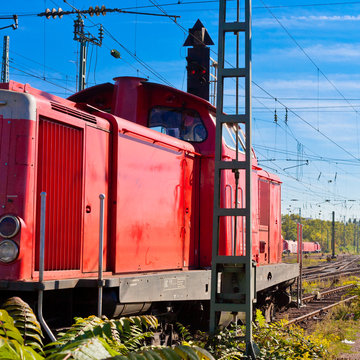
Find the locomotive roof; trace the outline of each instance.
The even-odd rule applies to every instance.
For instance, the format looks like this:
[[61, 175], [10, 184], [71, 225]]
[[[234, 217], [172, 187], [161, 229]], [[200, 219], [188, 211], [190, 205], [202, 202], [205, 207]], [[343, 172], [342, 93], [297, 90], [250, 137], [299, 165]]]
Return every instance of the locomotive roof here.
[[[146, 79], [138, 77], [132, 77], [125, 76], [113, 78], [116, 82], [119, 79], [123, 79], [136, 80], [144, 86], [149, 87], [161, 89], [170, 91], [176, 94], [187, 97], [207, 107], [210, 111], [216, 112], [216, 108], [210, 103], [204, 99], [197, 96], [169, 86], [153, 82], [150, 82]], [[110, 83], [109, 82], [98, 85], [93, 86], [85, 89], [68, 97], [68, 101], [69, 100], [76, 102], [86, 102], [87, 99], [100, 94], [100, 93], [104, 93], [113, 94], [116, 84]]]
[[163, 89], [171, 91], [193, 99], [198, 102], [204, 105], [214, 112], [216, 112], [216, 108], [209, 102], [206, 100], [202, 98], [187, 92], [165, 85], [152, 82], [145, 81], [142, 83], [146, 86], [151, 86], [155, 88], [163, 88]]

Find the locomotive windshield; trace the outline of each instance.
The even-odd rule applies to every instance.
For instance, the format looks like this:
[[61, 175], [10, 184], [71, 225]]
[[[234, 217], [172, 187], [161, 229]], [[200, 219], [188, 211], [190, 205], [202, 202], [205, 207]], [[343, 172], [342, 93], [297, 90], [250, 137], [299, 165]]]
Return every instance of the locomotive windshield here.
[[155, 107], [150, 111], [149, 120], [149, 128], [185, 141], [194, 142], [203, 142], [207, 137], [207, 132], [198, 112], [191, 109], [184, 109], [164, 107]]

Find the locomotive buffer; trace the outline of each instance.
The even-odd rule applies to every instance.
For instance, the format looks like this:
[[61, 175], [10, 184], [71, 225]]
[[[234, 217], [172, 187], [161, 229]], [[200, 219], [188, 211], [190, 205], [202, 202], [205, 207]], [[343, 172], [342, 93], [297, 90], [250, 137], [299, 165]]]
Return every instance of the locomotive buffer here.
[[[214, 333], [220, 312], [245, 313], [246, 323], [246, 331], [245, 335], [247, 354], [255, 358], [252, 341], [252, 323], [253, 303], [255, 299], [255, 271], [252, 258], [252, 223], [251, 194], [252, 184], [251, 180], [252, 166], [251, 115], [251, 0], [245, 0], [245, 20], [240, 22], [240, 0], [237, 0], [237, 9], [235, 21], [231, 22], [226, 21], [229, 17], [226, 7], [226, 0], [220, 0], [219, 11], [218, 77], [217, 90], [216, 134], [215, 157], [214, 202], [212, 261], [210, 322], [210, 331]], [[227, 217], [233, 218], [234, 229], [232, 243], [232, 255], [219, 254], [219, 231], [220, 223]], [[224, 161], [222, 154], [222, 129], [225, 124], [235, 127], [236, 137], [236, 159], [232, 161]], [[225, 208], [224, 201], [220, 201], [222, 175], [224, 171], [232, 171], [235, 178], [235, 199], [230, 208]], [[225, 79], [227, 84], [235, 85], [236, 98], [235, 113], [227, 115], [223, 113]], [[230, 64], [225, 58], [225, 41], [226, 34], [234, 34], [236, 42], [236, 64]], [[245, 244], [239, 254], [237, 222], [238, 217], [245, 218], [246, 229]], [[239, 209], [238, 192], [240, 174], [245, 177], [246, 199], [245, 206]], [[239, 154], [239, 124], [245, 124], [245, 160], [243, 154]], [[239, 106], [239, 80], [244, 80], [245, 94], [245, 102], [243, 106]], [[244, 38], [245, 50], [241, 52], [244, 57], [240, 59], [240, 36]], [[245, 67], [240, 67], [241, 60]]]

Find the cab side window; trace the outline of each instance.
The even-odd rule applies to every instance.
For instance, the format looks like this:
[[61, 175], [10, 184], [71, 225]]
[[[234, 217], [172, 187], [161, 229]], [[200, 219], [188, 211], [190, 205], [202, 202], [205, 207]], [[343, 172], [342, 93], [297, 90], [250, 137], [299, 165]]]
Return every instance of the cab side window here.
[[161, 107], [155, 107], [150, 111], [149, 118], [149, 127], [155, 130], [177, 138], [181, 140], [192, 142], [203, 142], [207, 137], [207, 131], [197, 111], [190, 109], [184, 109]]

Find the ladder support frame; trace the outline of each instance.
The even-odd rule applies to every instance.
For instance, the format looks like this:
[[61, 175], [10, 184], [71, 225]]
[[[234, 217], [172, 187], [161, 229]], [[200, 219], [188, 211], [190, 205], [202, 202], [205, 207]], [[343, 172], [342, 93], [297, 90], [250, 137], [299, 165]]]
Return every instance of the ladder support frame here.
[[[213, 231], [211, 289], [210, 320], [210, 332], [215, 333], [217, 323], [216, 321], [218, 313], [222, 311], [231, 312], [244, 312], [246, 317], [246, 329], [245, 338], [247, 352], [254, 360], [255, 356], [252, 338], [253, 304], [255, 300], [255, 268], [252, 257], [252, 199], [251, 195], [252, 183], [252, 154], [251, 117], [251, 0], [245, 0], [245, 21], [241, 22], [239, 18], [240, 0], [237, 0], [237, 20], [233, 22], [226, 22], [226, 0], [219, 0], [219, 9], [218, 63], [217, 86], [216, 140], [215, 151], [214, 200]], [[232, 256], [219, 255], [219, 229], [221, 216], [230, 216], [236, 219], [240, 216], [245, 217], [246, 229], [246, 244], [245, 253], [240, 256], [236, 255], [236, 246], [234, 246]], [[237, 198], [235, 202], [235, 208], [222, 208], [220, 202], [221, 188], [221, 173], [226, 169], [230, 169], [234, 172], [235, 180], [239, 178], [239, 171], [245, 172], [245, 207], [237, 208]], [[240, 123], [245, 124], [245, 161], [238, 160], [238, 152], [235, 160], [231, 162], [222, 160], [222, 124], [228, 124], [232, 126]], [[238, 96], [239, 84], [238, 78], [243, 78], [245, 82], [245, 114], [239, 114], [239, 105], [236, 101], [236, 115], [227, 115], [223, 113], [224, 97], [224, 79], [235, 78], [236, 84], [236, 92]], [[225, 67], [225, 34], [231, 32], [238, 37], [240, 33], [245, 35], [245, 68], [239, 67], [239, 55], [240, 51], [237, 37], [236, 62], [236, 67]], [[233, 286], [238, 291], [232, 291]], [[237, 137], [237, 143], [241, 142]], [[234, 239], [236, 244], [236, 233]]]

